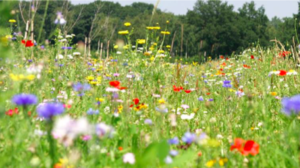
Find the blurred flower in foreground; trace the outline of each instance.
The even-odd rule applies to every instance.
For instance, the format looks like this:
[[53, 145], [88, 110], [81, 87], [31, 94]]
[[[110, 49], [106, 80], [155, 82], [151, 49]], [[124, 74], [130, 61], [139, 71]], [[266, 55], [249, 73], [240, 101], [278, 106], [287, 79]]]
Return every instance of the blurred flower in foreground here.
[[73, 85], [74, 92], [75, 91], [79, 92], [79, 94], [78, 96], [83, 96], [85, 91], [87, 91], [91, 89], [90, 85], [86, 83], [84, 84], [82, 84], [79, 82]]
[[285, 115], [290, 116], [292, 114], [294, 114], [298, 115], [300, 111], [300, 95], [295, 95], [297, 96], [294, 96], [290, 98], [283, 98], [281, 102], [282, 104], [282, 111]]
[[21, 106], [25, 106], [37, 104], [38, 100], [36, 96], [32, 94], [18, 94], [20, 95], [16, 95], [12, 98], [12, 102], [16, 104], [17, 105]]
[[79, 135], [82, 134], [89, 134], [91, 129], [90, 130], [91, 126], [89, 124], [87, 119], [85, 118], [80, 118], [76, 120], [67, 115], [61, 118], [58, 118], [55, 123], [52, 131], [52, 135], [53, 135], [55, 139], [57, 139], [66, 146], [70, 146], [75, 138]]
[[186, 132], [182, 138], [182, 141], [188, 144], [190, 144], [196, 140], [196, 134], [190, 133], [191, 132]]
[[96, 127], [96, 134], [97, 134], [99, 138], [106, 137], [104, 136], [111, 138], [112, 138], [115, 132], [114, 128], [111, 126], [107, 125], [104, 123], [99, 123], [101, 124], [97, 124]]
[[38, 105], [37, 110], [39, 116], [44, 118], [47, 119], [51, 119], [52, 117], [63, 113], [65, 109], [63, 105], [64, 104], [58, 103], [42, 103]]
[[134, 164], [135, 162], [135, 157], [133, 153], [127, 153], [123, 155], [123, 162], [125, 163]]

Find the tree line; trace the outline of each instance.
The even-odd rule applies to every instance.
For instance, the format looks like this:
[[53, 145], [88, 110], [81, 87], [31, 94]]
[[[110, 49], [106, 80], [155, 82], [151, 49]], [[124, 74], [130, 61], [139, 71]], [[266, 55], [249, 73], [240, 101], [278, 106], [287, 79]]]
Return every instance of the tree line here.
[[[237, 53], [250, 46], [258, 44], [263, 47], [267, 47], [275, 44], [271, 40], [276, 39], [289, 48], [292, 43], [293, 37], [297, 44], [300, 33], [299, 25], [300, 15], [300, 11], [291, 17], [286, 17], [282, 19], [275, 17], [269, 20], [265, 13], [264, 7], [257, 7], [253, 1], [245, 3], [238, 11], [234, 11], [234, 6], [220, 0], [198, 0], [195, 4], [193, 10], [189, 10], [186, 15], [176, 15], [172, 13], [162, 11], [154, 5], [140, 2], [136, 2], [130, 5], [122, 6], [117, 2], [97, 1], [87, 4], [83, 4], [75, 5], [66, 0], [49, 0], [44, 1], [21, 1], [15, 4], [14, 9], [18, 12], [16, 16], [18, 19], [21, 32], [25, 30], [27, 20], [34, 19], [34, 30], [35, 39], [40, 44], [44, 44], [46, 39], [51, 41], [55, 36], [55, 29], [60, 28], [69, 34], [75, 34], [73, 42], [85, 41], [85, 37], [90, 37], [91, 41], [91, 48], [96, 49], [99, 40], [107, 46], [108, 40], [112, 44], [122, 37], [117, 32], [126, 29], [123, 22], [130, 22], [133, 33], [131, 37], [132, 41], [145, 38], [146, 32], [148, 26], [160, 26], [161, 31], [169, 30], [170, 34], [165, 39], [164, 45], [171, 45], [173, 42], [173, 54], [177, 56], [184, 56], [209, 55], [216, 57], [220, 55], [229, 55], [234, 52]], [[54, 22], [57, 17], [59, 11], [66, 21], [66, 24], [60, 25]], [[113, 44], [109, 46], [113, 50]], [[165, 21], [169, 21], [168, 25]]]

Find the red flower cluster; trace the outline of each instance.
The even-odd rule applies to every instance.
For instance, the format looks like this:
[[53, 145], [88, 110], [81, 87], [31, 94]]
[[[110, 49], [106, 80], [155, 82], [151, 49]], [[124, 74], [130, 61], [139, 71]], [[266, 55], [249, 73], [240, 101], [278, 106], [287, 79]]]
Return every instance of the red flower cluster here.
[[224, 56], [222, 55], [221, 54], [220, 59], [224, 59]]
[[243, 67], [247, 69], [248, 69], [252, 68], [248, 65], [244, 64]]
[[283, 51], [279, 53], [280, 58], [281, 57], [285, 57], [290, 54], [292, 53], [288, 51]]
[[249, 154], [253, 156], [258, 154], [259, 152], [259, 143], [258, 145], [255, 141], [251, 140], [245, 140], [241, 138], [236, 138], [234, 141], [234, 143], [230, 148], [231, 151], [236, 150], [238, 150], [241, 154], [245, 156], [249, 155]]
[[184, 89], [182, 86], [176, 87], [178, 86], [173, 85], [173, 91], [176, 92], [180, 92], [182, 90], [184, 90], [184, 92], [187, 93], [191, 93], [191, 90], [185, 90]]
[[30, 40], [24, 41], [26, 40], [22, 40], [21, 43], [25, 45], [25, 47], [33, 47], [34, 45], [34, 43]]
[[11, 117], [14, 115], [19, 113], [18, 108], [14, 108], [16, 109], [9, 109], [9, 110], [5, 112], [5, 114]]
[[111, 86], [121, 90], [127, 89], [127, 87], [122, 87], [120, 82], [118, 81], [111, 81], [109, 82], [110, 86]]
[[251, 57], [251, 59], [254, 59], [255, 58], [252, 54]]

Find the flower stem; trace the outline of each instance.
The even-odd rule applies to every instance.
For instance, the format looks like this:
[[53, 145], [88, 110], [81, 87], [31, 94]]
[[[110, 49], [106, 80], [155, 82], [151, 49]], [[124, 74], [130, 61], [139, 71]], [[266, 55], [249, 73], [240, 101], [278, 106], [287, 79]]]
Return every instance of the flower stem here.
[[51, 133], [53, 126], [53, 122], [52, 118], [48, 121], [47, 125], [48, 124], [47, 138], [49, 143], [49, 152], [51, 159], [51, 167], [54, 167], [56, 159], [55, 153], [56, 147], [55, 142], [51, 134]]

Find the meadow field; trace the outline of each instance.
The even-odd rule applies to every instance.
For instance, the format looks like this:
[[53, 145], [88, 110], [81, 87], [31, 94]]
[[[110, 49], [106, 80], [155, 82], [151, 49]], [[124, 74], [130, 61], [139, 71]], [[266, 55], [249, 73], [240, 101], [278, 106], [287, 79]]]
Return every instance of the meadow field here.
[[[117, 32], [121, 38], [117, 41], [111, 42], [111, 50], [104, 52], [100, 49], [89, 50], [86, 43], [71, 43], [77, 35], [62, 31], [62, 26], [57, 26], [53, 40], [48, 43], [38, 43], [28, 34], [12, 32], [12, 27], [22, 24], [14, 15], [8, 14], [2, 16], [10, 26], [0, 28], [0, 91], [0, 168], [40, 168], [44, 167], [59, 168], [120, 168], [124, 167], [149, 168], [242, 167], [283, 168], [299, 167], [300, 151], [300, 106], [299, 49], [295, 44], [287, 50], [278, 40], [270, 47], [262, 47], [258, 44], [250, 46], [241, 52], [230, 55], [220, 55], [216, 58], [200, 54], [198, 62], [172, 58], [170, 51], [173, 46], [163, 41], [170, 33], [166, 27], [173, 20], [166, 20], [164, 25], [149, 25], [147, 33], [143, 38], [134, 41], [129, 38], [135, 31], [131, 22], [125, 22], [121, 30]], [[65, 21], [62, 14], [57, 13], [57, 18], [52, 21], [58, 25], [63, 25]], [[10, 14], [9, 6], [1, 6], [0, 10]]]

